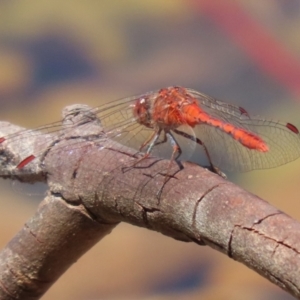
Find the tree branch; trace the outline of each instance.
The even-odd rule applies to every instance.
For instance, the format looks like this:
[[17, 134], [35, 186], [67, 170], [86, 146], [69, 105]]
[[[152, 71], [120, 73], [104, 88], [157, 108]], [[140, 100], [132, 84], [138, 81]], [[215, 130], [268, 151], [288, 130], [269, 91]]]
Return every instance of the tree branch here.
[[[300, 298], [300, 280], [298, 273], [300, 266], [300, 224], [264, 201], [216, 175], [192, 163], [183, 163], [183, 169], [173, 162], [168, 182], [164, 183], [169, 161], [153, 158], [143, 160], [133, 167], [136, 158], [133, 150], [106, 139], [100, 124], [94, 117], [90, 122], [82, 123], [56, 134], [56, 138], [47, 138], [52, 135], [35, 134], [22, 141], [21, 147], [29, 148], [36, 153], [39, 148], [44, 150], [44, 154], [23, 169], [17, 171], [14, 167], [20, 159], [20, 143], [13, 139], [3, 142], [0, 154], [0, 170], [3, 178], [16, 178], [22, 181], [48, 180], [49, 192], [34, 216], [0, 253], [0, 299], [38, 299], [71, 264], [122, 221], [157, 231], [181, 241], [194, 242], [200, 245], [207, 245], [246, 265], [296, 297]], [[3, 122], [0, 126], [1, 134], [5, 135], [21, 128]], [[50, 144], [45, 151], [45, 142], [41, 143], [42, 138]], [[157, 196], [162, 186], [161, 195]]]

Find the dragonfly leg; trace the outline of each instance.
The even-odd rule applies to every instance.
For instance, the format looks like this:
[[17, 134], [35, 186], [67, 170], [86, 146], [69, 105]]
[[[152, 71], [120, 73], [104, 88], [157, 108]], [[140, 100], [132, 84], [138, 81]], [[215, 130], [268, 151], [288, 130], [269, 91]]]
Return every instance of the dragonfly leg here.
[[158, 132], [157, 131], [153, 131], [153, 133], [148, 137], [150, 138], [147, 138], [139, 148], [139, 151], [142, 151], [144, 147], [145, 148], [148, 144], [147, 153], [148, 151], [150, 146], [153, 141], [158, 138], [159, 134], [158, 133], [158, 137], [157, 134]]
[[225, 179], [227, 178], [226, 174], [222, 172], [219, 168], [213, 165], [210, 155], [205, 145], [200, 139], [196, 138], [197, 141], [196, 142], [203, 147], [204, 150], [208, 160], [211, 168], [213, 172], [214, 172], [220, 176]]
[[[177, 161], [180, 156], [182, 153], [182, 151], [179, 145], [174, 136], [173, 136], [171, 132], [167, 132], [166, 135], [168, 137], [173, 148], [173, 150], [168, 167], [167, 172], [166, 174], [169, 175], [172, 163], [174, 162], [172, 161]], [[167, 178], [166, 176], [164, 184], [165, 182], [166, 184]]]
[[[173, 150], [170, 161], [172, 162], [173, 160], [177, 160], [180, 156], [182, 153], [182, 151], [178, 143], [175, 138], [172, 134], [171, 132], [167, 132], [166, 135], [168, 137], [173, 148]], [[175, 158], [176, 153], [177, 155]]]
[[200, 139], [185, 132], [183, 132], [177, 129], [174, 129], [174, 132], [184, 137], [194, 141], [202, 147], [203, 147], [206, 156], [210, 165], [211, 170], [223, 178], [227, 178], [226, 174], [224, 173], [217, 167], [213, 164], [209, 153], [205, 145]]
[[173, 177], [170, 175], [170, 171], [173, 161], [176, 161], [181, 169], [182, 167], [182, 165], [178, 162], [177, 161], [180, 156], [182, 153], [180, 146], [170, 131], [166, 132], [164, 131], [165, 136], [169, 139], [171, 144], [173, 148], [173, 150], [168, 166], [167, 171], [165, 174], [165, 178], [163, 182], [163, 184], [157, 193], [157, 196], [159, 200], [161, 195], [161, 194], [165, 185], [170, 178], [171, 177]]
[[167, 140], [165, 136], [164, 135], [164, 140], [158, 143], [157, 142], [161, 132], [161, 129], [157, 129], [159, 130], [154, 131], [148, 139], [143, 143], [139, 149], [141, 152], [142, 150], [142, 149], [148, 145], [146, 153], [131, 166], [133, 167], [135, 166], [145, 159], [148, 158], [154, 146], [160, 143], [162, 143], [166, 141]]

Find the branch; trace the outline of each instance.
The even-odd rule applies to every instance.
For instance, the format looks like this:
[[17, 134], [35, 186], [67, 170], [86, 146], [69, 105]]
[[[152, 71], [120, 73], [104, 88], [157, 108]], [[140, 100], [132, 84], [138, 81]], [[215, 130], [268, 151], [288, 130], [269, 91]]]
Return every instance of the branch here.
[[[192, 163], [183, 163], [183, 170], [176, 163], [172, 164], [169, 180], [164, 184], [169, 161], [155, 158], [144, 159], [133, 168], [136, 157], [133, 150], [106, 139], [98, 119], [89, 116], [89, 122], [72, 122], [60, 131], [53, 134], [28, 134], [21, 144], [16, 138], [9, 138], [1, 144], [0, 157], [0, 171], [3, 178], [16, 178], [21, 181], [47, 180], [49, 187], [48, 195], [34, 216], [0, 253], [0, 299], [38, 299], [71, 264], [122, 221], [157, 231], [181, 241], [194, 242], [200, 245], [207, 245], [246, 265], [296, 297], [300, 298], [300, 280], [298, 273], [300, 266], [300, 224], [264, 201], [216, 175]], [[42, 155], [20, 170], [14, 167], [22, 158], [22, 152], [24, 147]], [[21, 129], [8, 123], [2, 123], [0, 127], [2, 136]], [[90, 114], [84, 109], [84, 120]], [[161, 190], [160, 198], [157, 194]]]

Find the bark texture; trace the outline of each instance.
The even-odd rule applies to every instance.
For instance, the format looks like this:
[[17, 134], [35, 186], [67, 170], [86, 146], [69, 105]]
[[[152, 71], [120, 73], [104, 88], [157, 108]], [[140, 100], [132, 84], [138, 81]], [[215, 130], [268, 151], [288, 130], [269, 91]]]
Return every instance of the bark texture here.
[[[75, 128], [69, 125], [68, 129], [51, 133], [27, 134], [27, 138], [18, 139], [10, 135], [0, 145], [0, 173], [3, 178], [16, 178], [22, 181], [33, 182], [39, 180], [47, 181], [49, 188], [48, 195], [40, 205], [36, 213], [0, 253], [0, 299], [39, 299], [63, 272], [85, 252], [112, 230], [120, 222], [126, 222], [160, 232], [175, 239], [209, 246], [246, 265], [296, 297], [300, 299], [300, 258], [300, 224], [255, 195], [251, 194], [205, 169], [191, 163], [183, 163], [181, 168], [174, 162], [165, 183], [166, 173], [170, 161], [154, 158], [144, 159], [136, 165], [136, 152], [105, 138], [100, 124], [96, 118], [90, 118], [90, 123], [84, 122]], [[15, 164], [24, 159], [25, 152], [42, 153], [24, 168], [17, 169]], [[3, 122], [0, 125], [0, 132], [2, 136], [18, 131], [19, 127]]]

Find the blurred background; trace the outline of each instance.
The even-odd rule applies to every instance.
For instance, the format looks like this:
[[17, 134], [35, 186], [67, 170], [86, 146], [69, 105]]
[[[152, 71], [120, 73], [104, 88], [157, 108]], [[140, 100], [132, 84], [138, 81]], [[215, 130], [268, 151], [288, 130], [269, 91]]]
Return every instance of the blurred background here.
[[[103, 102], [172, 85], [179, 85], [192, 88], [228, 102], [245, 107], [249, 113], [288, 121], [300, 127], [299, 113], [300, 109], [300, 2], [296, 0], [235, 1], [199, 0], [129, 0], [125, 1], [107, 0], [98, 1], [58, 0], [47, 1], [35, 0], [30, 1], [0, 0], [0, 119], [26, 127], [33, 127], [58, 120], [63, 106], [81, 102], [95, 107]], [[175, 241], [160, 234], [126, 224], [122, 224], [71, 267], [54, 285], [43, 298], [72, 300], [91, 299], [232, 299], [254, 300], [267, 299], [292, 299], [292, 297], [242, 265], [209, 248]], [[299, 182], [300, 164], [299, 160], [279, 168], [232, 175], [230, 180], [271, 203], [294, 218], [300, 220]], [[18, 193], [8, 181], [1, 181], [0, 242], [2, 248], [34, 213], [42, 196], [30, 196], [25, 193]]]

